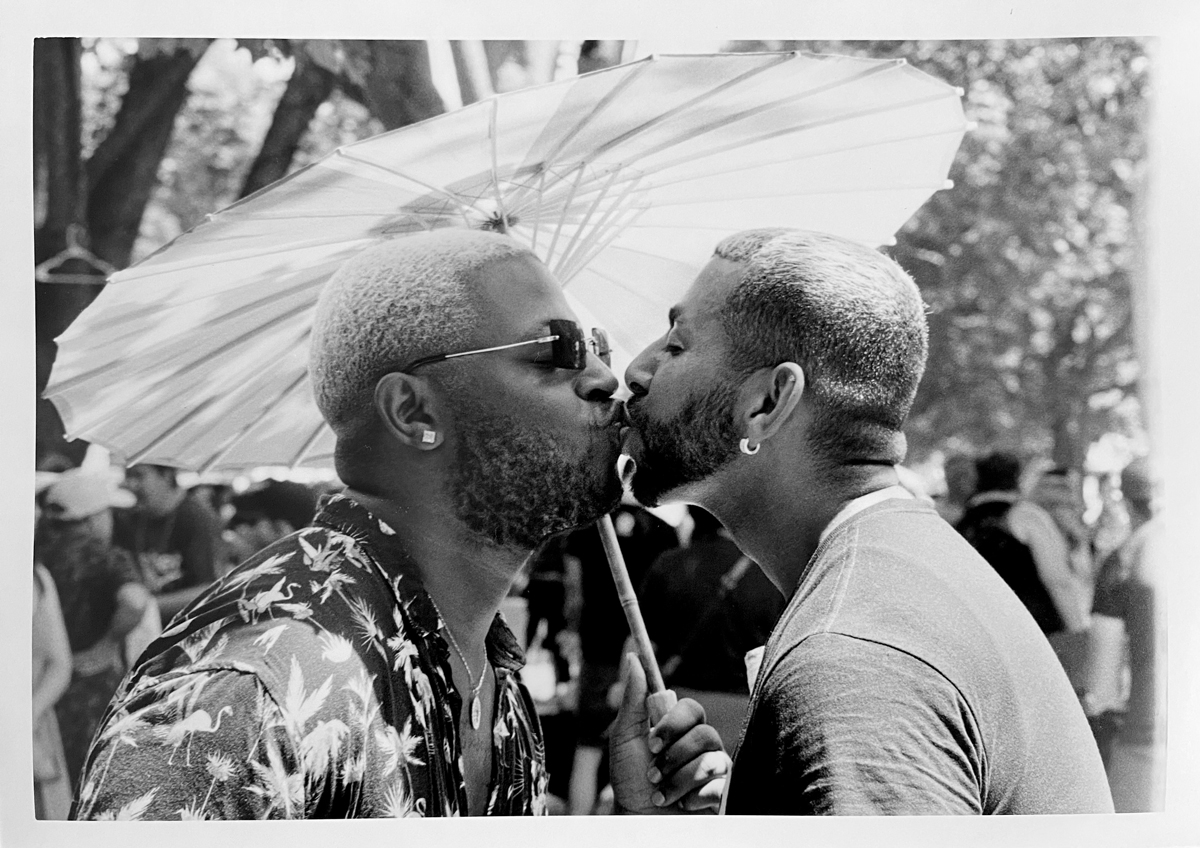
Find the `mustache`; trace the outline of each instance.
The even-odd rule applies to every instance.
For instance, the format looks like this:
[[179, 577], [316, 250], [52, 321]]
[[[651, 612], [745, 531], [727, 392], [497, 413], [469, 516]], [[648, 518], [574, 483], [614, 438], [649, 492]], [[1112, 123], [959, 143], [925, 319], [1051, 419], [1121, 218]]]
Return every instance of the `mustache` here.
[[639, 396], [635, 396], [626, 400], [622, 405], [622, 411], [625, 423], [629, 426], [639, 429], [639, 421], [642, 417], [643, 413], [641, 406], [644, 402], [644, 398]]

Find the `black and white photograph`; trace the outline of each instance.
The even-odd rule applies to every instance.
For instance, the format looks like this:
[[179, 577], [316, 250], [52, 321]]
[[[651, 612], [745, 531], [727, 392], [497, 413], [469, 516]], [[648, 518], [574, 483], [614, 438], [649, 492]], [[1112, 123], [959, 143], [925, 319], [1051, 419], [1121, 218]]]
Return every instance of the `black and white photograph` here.
[[[172, 821], [182, 843], [209, 844], [213, 821], [503, 817], [495, 826], [392, 824], [377, 839], [747, 844], [773, 838], [816, 843], [1200, 845], [1196, 593], [1194, 542], [1195, 271], [1187, 259], [1196, 217], [1195, 10], [1167, 2], [1071, 18], [1082, 4], [1004, 6], [973, 18], [934, 1], [866, 23], [850, 14], [747, 13], [700, 3], [695, 21], [520, 12], [423, 9], [413, 20], [352, 1], [379, 18], [322, 25], [333, 6], [304, 5], [293, 21], [221, 4], [194, 21], [54, 8], [7, 35], [15, 131], [5, 130], [12, 303], [6, 450], [12, 561], [2, 574], [10, 650], [0, 832], [11, 845], [140, 840], [144, 822]], [[315, 830], [238, 825], [236, 841], [316, 840]]]

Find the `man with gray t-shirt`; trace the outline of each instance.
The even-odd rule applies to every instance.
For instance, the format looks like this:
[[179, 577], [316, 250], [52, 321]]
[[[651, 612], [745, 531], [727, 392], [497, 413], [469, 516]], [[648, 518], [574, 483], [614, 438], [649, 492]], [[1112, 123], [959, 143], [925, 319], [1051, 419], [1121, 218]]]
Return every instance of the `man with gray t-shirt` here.
[[896, 263], [863, 245], [819, 233], [777, 229], [748, 231], [727, 238], [670, 315], [669, 331], [637, 357], [628, 369], [630, 431], [623, 446], [634, 461], [632, 492], [646, 505], [675, 499], [700, 505], [717, 517], [789, 602], [765, 649], [722, 805], [727, 813], [792, 814], [1088, 813], [1113, 811], [1100, 757], [1071, 685], [1035, 621], [997, 574], [930, 506], [916, 501], [900, 486], [896, 469], [907, 449], [901, 428], [911, 406], [927, 355], [927, 326], [918, 289]]

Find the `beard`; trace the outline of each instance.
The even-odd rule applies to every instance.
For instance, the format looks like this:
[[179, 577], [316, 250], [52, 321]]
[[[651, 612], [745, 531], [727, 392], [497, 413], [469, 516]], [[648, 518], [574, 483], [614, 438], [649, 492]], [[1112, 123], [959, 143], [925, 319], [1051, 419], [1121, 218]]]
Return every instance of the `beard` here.
[[627, 402], [626, 409], [631, 426], [637, 431], [642, 443], [641, 456], [635, 458], [637, 465], [631, 484], [633, 493], [639, 502], [648, 506], [656, 506], [665, 494], [687, 484], [705, 479], [732, 460], [736, 454], [738, 437], [734, 417], [737, 389], [733, 382], [723, 381], [706, 393], [692, 397], [676, 415], [664, 420], [651, 419], [642, 408], [643, 401], [636, 397]]
[[615, 508], [623, 492], [615, 467], [620, 445], [617, 426], [595, 427], [585, 454], [567, 450], [551, 433], [528, 426], [499, 411], [464, 406], [454, 410], [459, 432], [451, 483], [456, 516], [472, 531], [499, 547], [531, 550], [550, 536], [588, 524]]

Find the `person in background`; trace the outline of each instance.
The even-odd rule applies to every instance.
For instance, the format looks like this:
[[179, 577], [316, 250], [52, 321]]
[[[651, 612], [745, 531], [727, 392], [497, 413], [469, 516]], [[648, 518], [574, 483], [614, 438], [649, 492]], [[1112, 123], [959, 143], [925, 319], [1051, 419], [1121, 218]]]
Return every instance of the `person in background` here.
[[944, 495], [938, 498], [936, 504], [939, 512], [948, 523], [954, 525], [962, 518], [969, 500], [977, 491], [978, 478], [975, 460], [970, 454], [951, 454], [945, 461], [943, 467], [946, 488]]
[[74, 470], [64, 472], [44, 493], [38, 546], [42, 560], [54, 583], [60, 601], [72, 655], [73, 670], [70, 685], [55, 705], [71, 784], [76, 785], [91, 742], [108, 705], [128, 667], [123, 640], [141, 621], [151, 598], [129, 553], [112, 545], [113, 521], [112, 508], [131, 506], [134, 497], [103, 474]]
[[[1028, 500], [1050, 515], [1066, 545], [1069, 574], [1083, 610], [1091, 610], [1095, 586], [1097, 562], [1092, 531], [1084, 521], [1085, 506], [1080, 473], [1062, 466], [1050, 466], [1037, 475], [1028, 489]], [[1047, 635], [1076, 691], [1083, 692], [1087, 686], [1087, 652], [1088, 634], [1086, 628], [1074, 629], [1064, 627], [1060, 632]]]
[[218, 577], [218, 565], [222, 560], [221, 520], [205, 500], [178, 486], [175, 468], [141, 463], [127, 469], [125, 486], [137, 497], [136, 507], [118, 514], [114, 534], [115, 544], [133, 554], [147, 584], [155, 596], [163, 623], [168, 622]]
[[654, 643], [666, 685], [682, 696], [691, 697], [705, 707], [707, 722], [732, 746], [737, 740], [744, 719], [752, 681], [747, 680], [745, 657], [748, 652], [765, 644], [784, 607], [786, 601], [760, 568], [741, 552], [717, 520], [697, 506], [688, 507], [694, 527], [687, 547], [666, 551], [657, 558], [642, 581], [638, 594], [649, 636]]
[[[72, 794], [58, 722], [54, 706], [70, 685], [72, 671], [71, 652], [58, 595], [52, 577], [41, 563], [40, 550], [35, 546], [33, 576], [33, 619], [32, 660], [33, 768], [35, 817], [40, 820], [63, 820], [67, 818]], [[35, 502], [35, 525], [41, 513]], [[44, 487], [39, 479], [39, 490]]]
[[1067, 545], [1069, 566], [1084, 600], [1085, 609], [1090, 609], [1096, 578], [1096, 555], [1092, 531], [1084, 521], [1086, 507], [1083, 497], [1081, 476], [1077, 471], [1061, 466], [1051, 466], [1038, 475], [1029, 490], [1028, 499], [1045, 510], [1054, 520]]
[[1044, 634], [1077, 633], [1088, 629], [1086, 597], [1071, 567], [1069, 546], [1052, 516], [1044, 509], [1020, 495], [1020, 462], [1014, 454], [998, 450], [977, 461], [978, 493], [969, 500], [964, 514], [955, 527], [1000, 575], [1030, 612]]
[[1089, 690], [1084, 700], [1103, 752], [1116, 812], [1150, 812], [1164, 809], [1165, 723], [1165, 634], [1162, 618], [1162, 563], [1157, 560], [1155, 546], [1161, 525], [1148, 461], [1140, 458], [1131, 462], [1121, 473], [1121, 491], [1131, 520], [1132, 534], [1102, 565], [1094, 600], [1089, 645]]
[[272, 543], [309, 524], [317, 511], [317, 495], [313, 490], [302, 484], [290, 481], [267, 480], [231, 498], [230, 505], [232, 512], [223, 534], [226, 563], [222, 570], [222, 574]]

